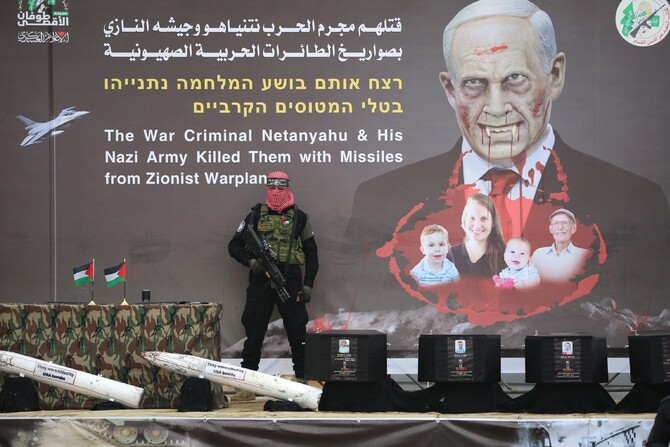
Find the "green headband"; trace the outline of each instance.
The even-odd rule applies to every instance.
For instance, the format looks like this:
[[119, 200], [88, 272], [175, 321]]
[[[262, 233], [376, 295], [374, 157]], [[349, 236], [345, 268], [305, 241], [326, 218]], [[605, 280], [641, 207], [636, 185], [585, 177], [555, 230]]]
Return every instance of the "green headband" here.
[[289, 179], [272, 178], [268, 178], [267, 181], [267, 186], [278, 186], [289, 187]]

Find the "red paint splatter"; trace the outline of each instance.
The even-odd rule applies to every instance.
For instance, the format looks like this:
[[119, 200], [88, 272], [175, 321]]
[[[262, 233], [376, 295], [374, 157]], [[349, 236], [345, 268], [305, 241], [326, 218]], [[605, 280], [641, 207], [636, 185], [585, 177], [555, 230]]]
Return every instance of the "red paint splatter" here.
[[494, 54], [497, 52], [503, 51], [509, 48], [508, 45], [503, 43], [503, 44], [498, 45], [482, 50], [475, 49], [474, 51], [477, 56], [481, 56], [487, 54]]
[[[539, 114], [542, 106], [544, 102], [546, 91], [542, 90], [541, 89], [536, 97], [535, 102], [532, 113], [536, 118]], [[546, 117], [546, 108], [545, 110], [545, 119]]]
[[519, 173], [523, 172], [523, 168], [526, 162], [527, 157], [527, 153], [525, 150], [513, 158], [513, 162], [516, 168]]
[[501, 44], [501, 45], [493, 47], [490, 50], [491, 53], [494, 53], [508, 49], [508, 45], [506, 44]]
[[599, 245], [598, 256], [598, 260], [600, 264], [603, 264], [607, 258], [608, 257], [607, 252], [607, 247], [603, 237], [597, 225], [594, 222], [593, 227], [594, 225], [594, 230], [598, 237], [600, 243]]
[[570, 201], [569, 196], [566, 192], [558, 192], [554, 193], [550, 193], [550, 200], [561, 201], [566, 203]]
[[316, 319], [313, 320], [313, 326], [310, 330], [310, 332], [315, 332], [331, 330], [333, 329], [332, 323], [328, 320], [326, 316], [323, 316], [323, 317]]
[[[448, 185], [452, 188], [458, 184], [460, 180], [460, 173], [462, 165], [463, 158], [465, 155], [465, 153], [461, 153], [458, 159], [455, 164], [450, 177], [448, 181]], [[468, 151], [471, 152], [473, 151]]]
[[570, 200], [568, 193], [569, 187], [568, 189], [567, 183], [568, 177], [564, 169], [561, 161], [554, 150], [552, 148], [551, 150], [556, 167], [557, 174], [557, 180], [563, 184], [561, 188], [562, 193], [554, 193], [550, 194], [550, 199], [559, 200], [568, 203]]
[[393, 253], [394, 246], [398, 243], [397, 235], [399, 231], [402, 227], [406, 225], [410, 217], [424, 207], [423, 201], [414, 207], [404, 216], [400, 219], [394, 231], [392, 240], [388, 242], [383, 246], [376, 250], [376, 255], [380, 258], [385, 258], [391, 256]]

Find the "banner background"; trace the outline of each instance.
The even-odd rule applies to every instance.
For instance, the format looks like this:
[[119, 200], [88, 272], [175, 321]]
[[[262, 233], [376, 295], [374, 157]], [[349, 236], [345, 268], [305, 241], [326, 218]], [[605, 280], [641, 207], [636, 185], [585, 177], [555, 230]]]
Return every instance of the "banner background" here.
[[[354, 194], [359, 183], [401, 166], [450, 150], [460, 133], [437, 76], [444, 68], [441, 45], [443, 27], [468, 1], [419, 1], [411, 3], [389, 0], [367, 2], [259, 1], [244, 2], [155, 0], [60, 2], [53, 9], [69, 11], [69, 25], [52, 29], [69, 33], [68, 44], [18, 43], [17, 33], [51, 28], [19, 26], [19, 12], [27, 10], [27, 1], [3, 2], [0, 17], [1, 96], [0, 135], [4, 143], [0, 168], [0, 279], [0, 299], [7, 302], [89, 301], [90, 287], [74, 288], [71, 268], [96, 258], [95, 302], [121, 302], [123, 289], [103, 287], [102, 269], [128, 259], [127, 299], [139, 303], [141, 289], [151, 289], [153, 301], [203, 301], [224, 303], [222, 341], [225, 348], [243, 337], [241, 318], [247, 271], [227, 255], [227, 243], [251, 206], [265, 198], [263, 185], [107, 185], [105, 174], [140, 175], [144, 183], [147, 171], [173, 174], [212, 171], [229, 174], [263, 175], [278, 169], [289, 173], [298, 205], [310, 214], [320, 251], [321, 266], [309, 315], [314, 319], [352, 307], [350, 294], [342, 292], [349, 279], [340, 252]], [[665, 74], [670, 67], [667, 39], [650, 48], [634, 47], [621, 38], [615, 24], [617, 2], [537, 1], [553, 18], [559, 49], [567, 54], [567, 83], [552, 112], [551, 123], [573, 147], [650, 179], [670, 192], [665, 106], [670, 90]], [[114, 52], [131, 52], [137, 45], [149, 52], [198, 44], [206, 51], [268, 45], [298, 53], [303, 45], [332, 46], [354, 52], [373, 48], [402, 49], [402, 57], [364, 60], [330, 58], [238, 58], [232, 62], [200, 57], [136, 60], [105, 56], [106, 42]], [[170, 18], [179, 24], [243, 24], [245, 19], [289, 28], [309, 21], [334, 27], [340, 23], [373, 26], [398, 19], [403, 25], [399, 33], [335, 33], [328, 37], [302, 31], [269, 36], [263, 33], [176, 36], [175, 32], [122, 33], [105, 38], [104, 29], [117, 20], [133, 26], [136, 19], [168, 27]], [[61, 134], [35, 145], [20, 147], [27, 133], [17, 114], [44, 123], [70, 107], [89, 112]], [[262, 142], [262, 129], [347, 132], [347, 142]], [[276, 102], [329, 101], [352, 103], [352, 113], [275, 113]], [[252, 80], [253, 90], [177, 90], [176, 79], [217, 78]], [[265, 102], [268, 113], [193, 113], [193, 102]], [[217, 131], [253, 131], [252, 142], [186, 142], [183, 137], [185, 129]], [[105, 79], [168, 79], [166, 90], [105, 89]], [[340, 151], [400, 153], [403, 162], [341, 163]], [[240, 164], [196, 164], [198, 150], [241, 151]], [[307, 89], [261, 90], [263, 79], [299, 79], [304, 79]], [[145, 163], [148, 152], [189, 154], [185, 165]], [[360, 89], [315, 90], [316, 79], [359, 80]], [[290, 154], [290, 163], [252, 161], [249, 151]], [[176, 133], [172, 142], [146, 142], [142, 132], [148, 128]], [[138, 155], [138, 163], [127, 164], [105, 162], [106, 150]], [[402, 113], [371, 113], [368, 101], [401, 105]], [[302, 163], [298, 155], [315, 151], [333, 156], [330, 163]], [[389, 89], [369, 90], [369, 79], [401, 80]], [[378, 141], [379, 129], [403, 133], [396, 141]], [[363, 297], [371, 307], [384, 308], [384, 289], [375, 297]], [[106, 129], [134, 134], [134, 142], [108, 137]], [[357, 140], [361, 130], [368, 136], [367, 142]], [[565, 330], [583, 330], [568, 323]]]

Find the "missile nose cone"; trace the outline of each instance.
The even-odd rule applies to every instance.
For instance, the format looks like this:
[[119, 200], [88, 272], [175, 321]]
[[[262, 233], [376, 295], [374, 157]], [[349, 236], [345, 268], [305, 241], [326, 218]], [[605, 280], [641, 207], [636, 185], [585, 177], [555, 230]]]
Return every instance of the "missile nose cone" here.
[[157, 358], [158, 354], [156, 351], [145, 351], [140, 354], [142, 358], [143, 358], [149, 361], [154, 360]]

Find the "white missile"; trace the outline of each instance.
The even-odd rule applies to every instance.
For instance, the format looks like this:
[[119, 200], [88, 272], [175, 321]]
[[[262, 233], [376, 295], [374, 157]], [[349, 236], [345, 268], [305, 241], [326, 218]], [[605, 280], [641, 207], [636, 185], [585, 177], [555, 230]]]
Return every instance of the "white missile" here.
[[145, 389], [103, 377], [20, 354], [0, 350], [0, 370], [25, 377], [57, 387], [96, 398], [120, 403], [130, 408], [138, 408]]
[[225, 363], [189, 355], [155, 351], [145, 351], [140, 355], [145, 359], [156, 366], [168, 369], [187, 376], [205, 379], [241, 390], [251, 391], [257, 394], [275, 398], [295, 403], [305, 408], [317, 410], [322, 391], [321, 389], [268, 374], [263, 373]]

